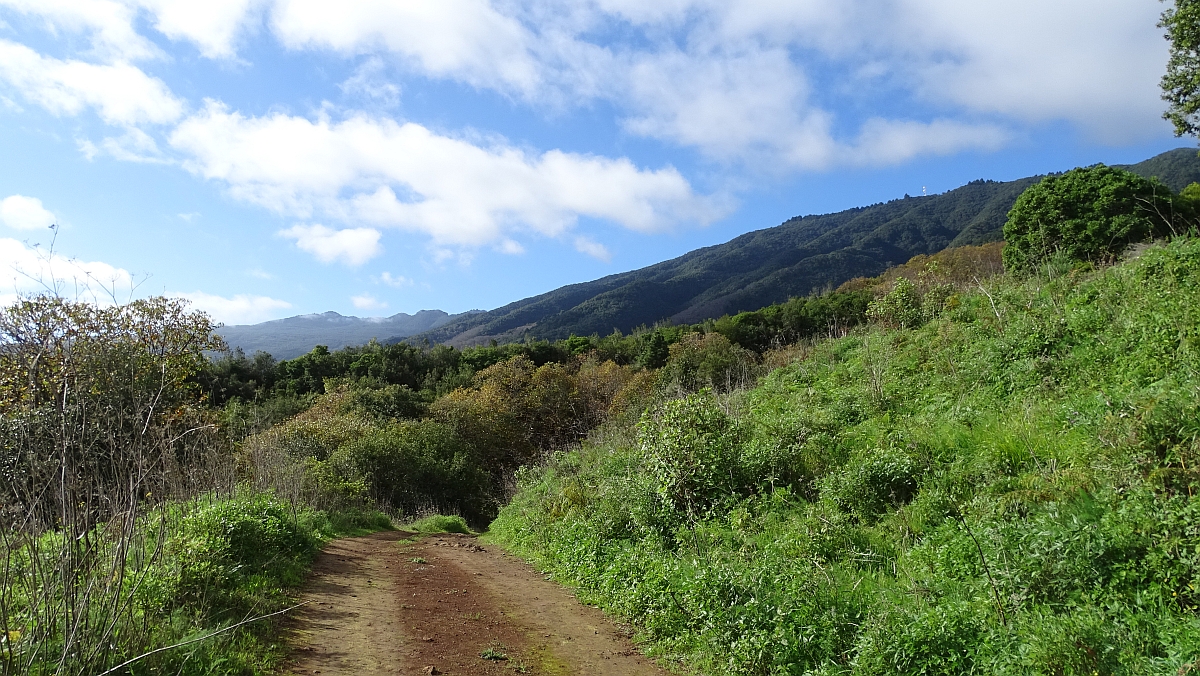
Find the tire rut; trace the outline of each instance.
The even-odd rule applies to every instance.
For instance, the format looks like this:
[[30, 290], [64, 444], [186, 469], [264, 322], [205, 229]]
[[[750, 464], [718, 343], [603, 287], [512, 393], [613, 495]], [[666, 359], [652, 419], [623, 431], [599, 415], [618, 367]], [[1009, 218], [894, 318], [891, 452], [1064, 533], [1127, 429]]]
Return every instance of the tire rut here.
[[529, 565], [494, 546], [480, 546], [473, 536], [450, 534], [426, 536], [396, 531], [334, 541], [319, 555], [302, 597], [309, 602], [291, 621], [289, 640], [294, 650], [284, 673], [367, 676], [403, 674], [528, 674], [596, 676], [657, 676], [669, 673], [638, 653], [623, 630], [597, 609], [582, 605], [565, 588], [547, 580]]

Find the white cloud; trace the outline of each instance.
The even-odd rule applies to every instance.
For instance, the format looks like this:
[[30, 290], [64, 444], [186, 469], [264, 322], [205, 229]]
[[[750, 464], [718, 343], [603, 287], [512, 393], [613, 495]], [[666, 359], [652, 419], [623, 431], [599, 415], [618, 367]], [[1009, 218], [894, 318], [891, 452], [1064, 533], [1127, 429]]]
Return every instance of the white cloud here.
[[[1157, 86], [1167, 47], [1155, 25], [1161, 6], [1148, 0], [1020, 0], [993, 4], [943, 0], [796, 0], [792, 2], [693, 0], [600, 0], [568, 6], [543, 0], [443, 0], [437, 2], [281, 0], [0, 0], [0, 7], [44, 19], [54, 30], [86, 34], [103, 65], [45, 58], [13, 43], [0, 42], [0, 75], [29, 99], [59, 114], [74, 114], [91, 105], [112, 123], [172, 122], [182, 115], [182, 105], [160, 81], [129, 65], [133, 60], [165, 56], [137, 30], [143, 20], [171, 39], [192, 42], [208, 58], [236, 58], [239, 40], [263, 25], [287, 48], [369, 57], [341, 89], [373, 106], [396, 106], [400, 88], [385, 75], [394, 60], [417, 74], [496, 91], [550, 110], [607, 101], [630, 133], [697, 150], [708, 158], [755, 167], [822, 169], [843, 164], [884, 164], [922, 155], [992, 148], [999, 129], [1064, 120], [1104, 141], [1123, 144], [1163, 132]], [[440, 215], [436, 209], [397, 209], [385, 192], [373, 207], [418, 229]], [[80, 143], [85, 153], [130, 151], [129, 159], [145, 161], [157, 157], [114, 140], [107, 144]], [[898, 113], [876, 120], [879, 110], [902, 109], [914, 103], [933, 111], [920, 120]], [[892, 129], [888, 147], [874, 152], [860, 143], [882, 129]]]
[[381, 253], [380, 238], [382, 233], [370, 228], [354, 228], [335, 230], [319, 224], [308, 226], [297, 225], [279, 232], [280, 236], [295, 240], [299, 248], [313, 255], [325, 264], [340, 261], [349, 266], [358, 266], [373, 258]]
[[0, 39], [0, 78], [19, 91], [23, 97], [57, 115], [77, 115], [86, 108], [94, 108], [102, 119], [111, 124], [128, 125], [144, 123], [168, 123], [179, 119], [183, 112], [183, 103], [175, 97], [161, 80], [149, 76], [135, 66], [122, 62], [109, 65], [100, 65], [74, 60], [61, 60], [42, 56], [26, 46]]
[[389, 305], [377, 299], [369, 294], [351, 296], [351, 301], [355, 308], [363, 310], [377, 310], [385, 308]]
[[236, 39], [244, 31], [256, 8], [263, 3], [258, 0], [205, 0], [201, 2], [194, 0], [136, 0], [137, 4], [151, 12], [154, 17], [154, 27], [161, 33], [174, 40], [184, 40], [194, 43], [203, 55], [210, 58], [225, 59], [236, 57]]
[[533, 38], [518, 20], [499, 13], [487, 0], [439, 0], [435, 2], [397, 2], [390, 0], [358, 0], [336, 3], [319, 0], [276, 0], [271, 20], [275, 35], [287, 46], [294, 49], [313, 48], [333, 50], [348, 54], [374, 53], [380, 51], [396, 53], [422, 72], [439, 77], [451, 77], [481, 87], [501, 87], [529, 93], [540, 85], [539, 67], [527, 50]]
[[230, 325], [258, 323], [279, 317], [282, 311], [292, 307], [288, 302], [264, 296], [238, 294], [228, 298], [203, 292], [197, 291], [188, 293], [173, 293], [169, 295], [189, 300], [196, 309], [206, 312], [215, 321]]
[[919, 94], [929, 99], [959, 104], [975, 111], [999, 114], [1029, 121], [1067, 120], [1105, 140], [1121, 143], [1163, 130], [1158, 84], [1167, 58], [1167, 44], [1156, 24], [1163, 6], [1155, 2], [1130, 2], [1126, 0], [1065, 0], [1054, 2], [1019, 0], [1003, 3], [964, 3], [957, 0], [894, 0], [903, 23], [891, 35], [900, 44], [888, 44], [891, 52], [906, 56]]
[[264, 0], [130, 0], [0, 0], [0, 6], [26, 15], [40, 17], [50, 29], [89, 35], [94, 55], [107, 60], [134, 60], [164, 57], [162, 51], [136, 30], [140, 12], [146, 12], [155, 29], [172, 40], [182, 40], [194, 43], [203, 55], [210, 58], [230, 58], [236, 56], [236, 41]]
[[25, 230], [34, 230], [47, 228], [56, 223], [55, 215], [47, 210], [39, 199], [20, 195], [12, 195], [0, 202], [0, 222], [11, 228]]
[[786, 49], [767, 50], [754, 50], [741, 53], [698, 56], [675, 51], [642, 57], [630, 65], [628, 88], [635, 115], [625, 120], [628, 131], [697, 148], [711, 156], [726, 160], [766, 155], [785, 157], [790, 164], [819, 169], [831, 163], [836, 146], [830, 131], [831, 116], [808, 105], [809, 86], [803, 73], [793, 64]]
[[138, 33], [134, 26], [137, 10], [131, 3], [118, 0], [0, 0], [0, 6], [22, 14], [41, 18], [52, 31], [90, 34], [93, 54], [103, 59], [120, 60], [135, 60], [162, 56], [161, 51], [150, 41]]
[[421, 125], [357, 115], [337, 123], [324, 117], [314, 120], [278, 114], [265, 117], [246, 117], [212, 101], [201, 113], [185, 120], [170, 136], [171, 145], [190, 156], [183, 166], [196, 174], [225, 183], [235, 197], [304, 219], [318, 213], [349, 222], [404, 228], [426, 233], [439, 244], [475, 246], [501, 241], [508, 230], [529, 229], [545, 235], [560, 235], [581, 215], [608, 220], [638, 231], [660, 230], [682, 222], [708, 222], [723, 214], [723, 204], [695, 195], [686, 179], [675, 169], [641, 170], [627, 159], [613, 159], [552, 150], [537, 156], [499, 142], [484, 146], [434, 133]]
[[922, 155], [948, 155], [968, 149], [995, 150], [1003, 146], [1010, 138], [1010, 132], [996, 125], [981, 124], [976, 125], [941, 119], [929, 123], [872, 118], [864, 124], [855, 145], [838, 154], [846, 159], [847, 163], [868, 165], [897, 164]]
[[385, 65], [381, 59], [374, 57], [366, 61], [355, 70], [354, 74], [339, 86], [344, 95], [362, 98], [372, 104], [388, 108], [394, 107], [399, 104], [401, 91], [399, 87], [385, 78]]
[[3, 238], [0, 242], [0, 290], [11, 290], [12, 294], [49, 292], [80, 299], [103, 303], [118, 300], [133, 290], [133, 276], [125, 270], [100, 261], [84, 261], [66, 257], [35, 246], [31, 247], [15, 239]]
[[505, 239], [500, 242], [496, 248], [502, 253], [509, 255], [520, 255], [525, 253], [525, 248], [517, 241], [510, 239]]
[[401, 288], [414, 285], [414, 281], [402, 275], [393, 275], [389, 272], [385, 271], [377, 278], [378, 282], [397, 288]]
[[[908, 135], [907, 157], [945, 153], [948, 146], [973, 149], [995, 147], [973, 141], [1006, 126], [1062, 120], [1115, 144], [1163, 132], [1157, 86], [1167, 47], [1155, 25], [1160, 8], [1156, 3], [1121, 0], [1016, 0], [1010, 3], [965, 3], [960, 0], [849, 0], [837, 3], [809, 0], [786, 2], [694, 0], [600, 0], [570, 8], [539, 0], [488, 3], [484, 0], [406, 4], [367, 0], [336, 7], [314, 0], [278, 0], [274, 15], [274, 31], [291, 47], [333, 49], [348, 53], [399, 52], [419, 72], [555, 106], [570, 102], [586, 105], [598, 97], [614, 103], [630, 132], [698, 150], [712, 158], [758, 164], [764, 159], [802, 168], [824, 168], [846, 163], [889, 163], [897, 153], [856, 148], [855, 139], [875, 134], [879, 125], [869, 117], [854, 120], [854, 110], [889, 107], [893, 101], [931, 103], [939, 110], [934, 119], [884, 122], [898, 126], [925, 124], [928, 133]], [[964, 125], [975, 130], [968, 138], [954, 130]], [[821, 74], [819, 92], [809, 81]]]
[[604, 262], [610, 262], [612, 257], [608, 249], [602, 244], [583, 236], [577, 236], [574, 243], [576, 250]]
[[172, 160], [164, 156], [154, 139], [139, 128], [128, 128], [121, 137], [105, 137], [98, 148], [89, 141], [81, 143], [81, 147], [90, 162], [101, 150], [117, 160], [139, 163], [152, 164], [171, 164]]

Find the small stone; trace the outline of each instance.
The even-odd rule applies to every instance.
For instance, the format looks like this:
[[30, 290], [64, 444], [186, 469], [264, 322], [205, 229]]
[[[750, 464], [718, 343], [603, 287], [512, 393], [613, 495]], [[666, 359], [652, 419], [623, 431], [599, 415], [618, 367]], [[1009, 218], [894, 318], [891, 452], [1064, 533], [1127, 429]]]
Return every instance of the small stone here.
[[443, 673], [434, 666], [427, 666], [422, 669], [421, 673], [424, 675], [435, 675]]

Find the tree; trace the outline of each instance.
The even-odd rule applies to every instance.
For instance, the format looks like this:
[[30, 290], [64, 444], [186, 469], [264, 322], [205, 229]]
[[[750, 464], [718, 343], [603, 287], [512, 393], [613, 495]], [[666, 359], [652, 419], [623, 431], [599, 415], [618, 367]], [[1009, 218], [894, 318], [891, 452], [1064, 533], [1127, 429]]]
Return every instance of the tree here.
[[1169, 104], [1163, 117], [1174, 124], [1176, 136], [1191, 135], [1195, 136], [1200, 129], [1200, 0], [1174, 0], [1174, 6], [1163, 13], [1159, 26], [1167, 30], [1166, 37], [1170, 44], [1170, 55], [1166, 73], [1160, 82], [1164, 98]]
[[1006, 269], [1016, 272], [1030, 272], [1054, 255], [1063, 254], [1072, 260], [1095, 261], [1111, 259], [1120, 254], [1128, 244], [1167, 234], [1171, 231], [1174, 195], [1162, 184], [1126, 171], [1099, 164], [1047, 177], [1021, 194], [1010, 211], [1004, 229], [1006, 245], [1002, 255]]

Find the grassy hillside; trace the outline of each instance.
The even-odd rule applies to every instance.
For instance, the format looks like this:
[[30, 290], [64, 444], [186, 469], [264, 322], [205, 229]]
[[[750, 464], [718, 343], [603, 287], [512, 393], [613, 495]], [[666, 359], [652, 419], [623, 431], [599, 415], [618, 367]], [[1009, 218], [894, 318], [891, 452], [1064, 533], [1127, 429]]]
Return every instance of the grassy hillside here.
[[[927, 255], [949, 247], [998, 241], [1008, 211], [1019, 194], [1037, 178], [1009, 182], [977, 181], [941, 195], [903, 199], [828, 215], [797, 217], [775, 227], [748, 233], [724, 244], [697, 250], [678, 258], [638, 270], [564, 287], [487, 312], [453, 321], [415, 337], [460, 346], [496, 339], [505, 342], [531, 337], [554, 340], [572, 335], [608, 334], [615, 328], [625, 332], [666, 319], [683, 324], [751, 310], [837, 285], [855, 277], [874, 276], [917, 255]], [[1194, 149], [1179, 149], [1126, 168], [1146, 176], [1156, 176], [1175, 191], [1200, 178], [1200, 159]]]
[[[517, 495], [492, 526], [493, 534], [606, 608], [628, 618], [655, 649], [710, 674], [1179, 674], [1195, 670], [1200, 648], [1200, 241], [1191, 239], [1152, 248], [1135, 260], [1099, 271], [1059, 265], [1027, 280], [998, 277], [981, 285], [892, 297], [873, 322], [841, 338], [794, 349], [802, 357], [750, 390], [717, 396], [705, 391], [654, 407], [636, 424], [612, 424], [543, 469], [525, 471]], [[890, 309], [918, 322], [917, 328], [899, 328]]]

